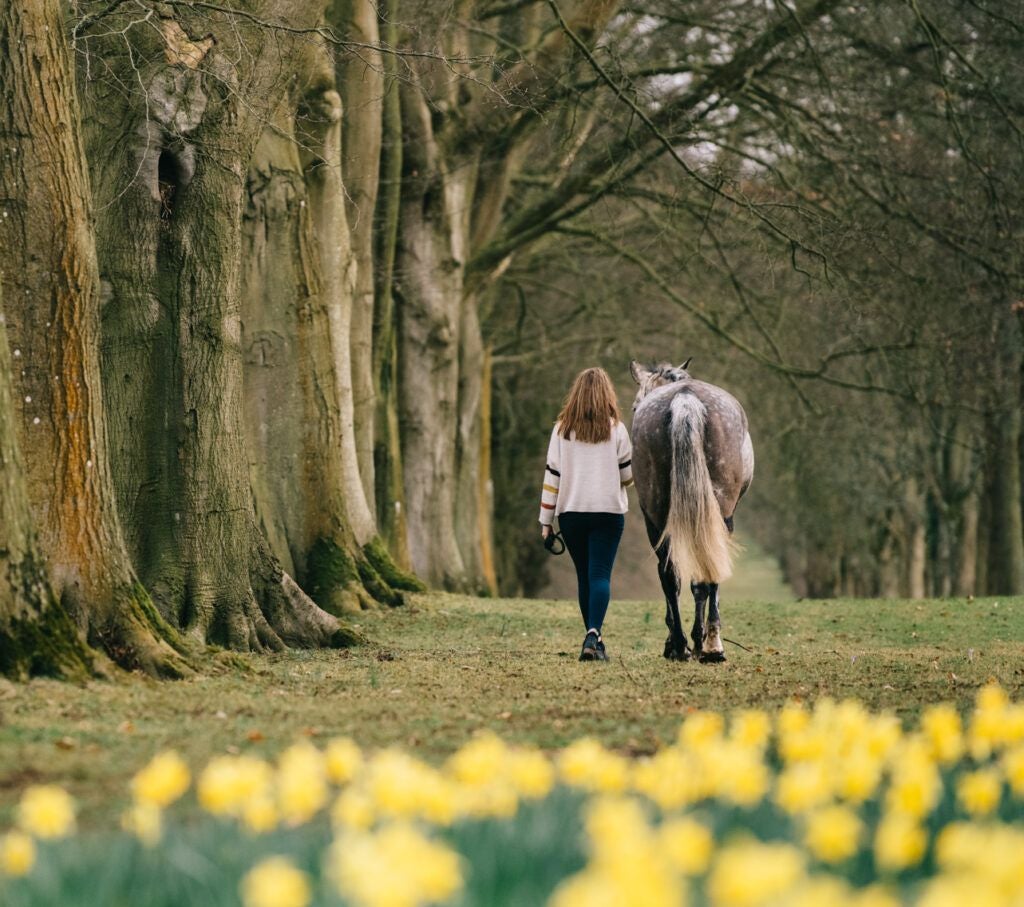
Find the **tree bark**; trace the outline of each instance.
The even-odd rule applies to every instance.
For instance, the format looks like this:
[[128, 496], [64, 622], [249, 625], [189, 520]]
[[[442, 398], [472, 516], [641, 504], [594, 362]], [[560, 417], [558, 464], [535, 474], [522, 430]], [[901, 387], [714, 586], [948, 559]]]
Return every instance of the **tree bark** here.
[[35, 537], [24, 480], [24, 466], [18, 445], [14, 402], [11, 393], [11, 361], [0, 292], [0, 675], [18, 678], [39, 674], [83, 679], [91, 671], [91, 656], [53, 592]]
[[92, 206], [82, 138], [80, 109], [60, 5], [56, 0], [14, 0], [0, 9], [0, 161], [0, 197], [5, 199], [0, 240], [0, 264], [8, 307], [8, 326], [15, 364], [14, 387], [27, 494], [32, 512], [39, 515], [39, 541], [57, 597], [93, 645], [104, 648], [120, 665], [166, 676], [178, 676], [189, 670], [174, 647], [183, 648], [178, 634], [159, 617], [132, 570], [123, 539], [112, 482], [99, 368], [99, 287]]
[[1020, 505], [1021, 479], [1019, 448], [1021, 429], [1021, 417], [1019, 405], [1008, 405], [989, 419], [989, 476], [990, 480], [987, 589], [990, 594], [1013, 595], [1024, 593], [1024, 529]]
[[[373, 368], [376, 384], [377, 413], [375, 418], [374, 467], [376, 508], [378, 531], [398, 565], [407, 571], [411, 566], [405, 503], [398, 404], [398, 350], [396, 325], [398, 318], [393, 289], [394, 270], [401, 200], [402, 154], [401, 104], [397, 63], [394, 54], [385, 54], [382, 60], [385, 76], [382, 112], [383, 126], [380, 173], [379, 213], [374, 254], [375, 287]], [[396, 47], [398, 0], [388, 0], [383, 26], [383, 38], [389, 46]]]
[[385, 86], [382, 53], [377, 49], [380, 39], [376, 3], [369, 0], [349, 0], [347, 13], [340, 17], [349, 40], [360, 42], [363, 46], [358, 54], [346, 54], [339, 57], [339, 85], [344, 103], [345, 152], [342, 158], [342, 172], [345, 185], [353, 255], [357, 264], [352, 309], [350, 338], [355, 440], [358, 466], [366, 500], [373, 514], [375, 504], [374, 457], [376, 390], [373, 349], [375, 279], [374, 274], [374, 244], [375, 216], [380, 172]]
[[1021, 318], [1005, 303], [996, 310], [994, 326], [995, 340], [996, 389], [992, 407], [987, 419], [989, 497], [988, 508], [988, 551], [987, 590], [990, 594], [1015, 595], [1024, 593], [1024, 521], [1021, 508], [1022, 492], [1020, 450], [1022, 428], [1021, 407], [1021, 380], [1024, 361]]
[[963, 597], [969, 595], [978, 594], [976, 570], [978, 554], [979, 504], [977, 491], [971, 490], [962, 504], [960, 532], [956, 560], [956, 569], [953, 591], [955, 595]]
[[904, 537], [906, 541], [903, 591], [905, 598], [920, 599], [925, 597], [926, 583], [925, 571], [927, 559], [926, 532], [924, 517], [924, 496], [920, 491], [916, 479], [912, 477], [906, 480], [903, 518], [905, 525]]
[[463, 316], [463, 272], [467, 257], [468, 217], [474, 178], [473, 167], [442, 158], [432, 125], [430, 107], [418, 87], [402, 85], [403, 158], [403, 192], [396, 262], [395, 291], [400, 300], [399, 377], [401, 435], [411, 562], [415, 571], [430, 583], [462, 589], [468, 584], [465, 563], [456, 536], [455, 518], [459, 397], [459, 364]]
[[[340, 412], [335, 371], [335, 347], [345, 339], [333, 335], [332, 310], [347, 305], [338, 288], [323, 280], [321, 247], [336, 251], [341, 245], [333, 232], [346, 227], [325, 214], [324, 192], [334, 193], [338, 167], [340, 105], [331, 68], [318, 54], [295, 92], [289, 92], [273, 122], [265, 128], [250, 165], [243, 236], [243, 336], [250, 470], [257, 515], [269, 542], [287, 570], [321, 607], [335, 614], [371, 606], [377, 601], [397, 605], [402, 599], [379, 574], [373, 552], [362, 551], [349, 527]], [[340, 267], [328, 266], [345, 274], [344, 257]]]
[[[106, 366], [110, 403], [123, 414], [116, 439], [121, 449], [117, 477], [140, 568], [164, 615], [197, 639], [241, 650], [281, 649], [286, 645], [342, 645], [353, 638], [336, 620], [313, 603], [282, 568], [256, 521], [245, 441], [241, 293], [242, 218], [245, 204], [247, 167], [264, 126], [279, 106], [288, 82], [279, 50], [288, 37], [229, 15], [204, 19], [194, 12], [189, 20], [162, 18], [159, 41], [150, 30], [131, 32], [134, 53], [127, 58], [118, 41], [100, 42], [106, 64], [128, 84], [141, 81], [147, 90], [121, 102], [115, 79], [92, 82], [93, 138], [106, 241], [100, 259], [108, 286]], [[253, 15], [312, 26], [319, 20], [305, 6], [283, 2], [246, 6]], [[145, 429], [161, 431], [168, 441], [155, 456], [136, 458], [138, 443], [153, 443]], [[112, 135], [121, 135], [120, 154], [106, 152]], [[148, 61], [136, 73], [135, 60]]]

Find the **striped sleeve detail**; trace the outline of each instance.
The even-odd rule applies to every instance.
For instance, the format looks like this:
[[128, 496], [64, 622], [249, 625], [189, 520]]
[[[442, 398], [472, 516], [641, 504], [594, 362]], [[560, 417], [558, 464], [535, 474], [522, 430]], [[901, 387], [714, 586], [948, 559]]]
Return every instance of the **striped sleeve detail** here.
[[620, 483], [621, 487], [626, 488], [633, 485], [633, 476], [631, 462], [631, 446], [626, 429], [622, 426], [619, 431], [617, 438], [618, 464]]
[[554, 512], [556, 507], [560, 481], [560, 473], [547, 464], [545, 471], [544, 480], [542, 487], [540, 518], [540, 523], [549, 525], [553, 522]]
[[554, 519], [558, 496], [561, 474], [559, 470], [560, 445], [557, 430], [553, 430], [549, 446], [545, 468], [540, 507], [539, 522], [545, 525], [551, 525]]

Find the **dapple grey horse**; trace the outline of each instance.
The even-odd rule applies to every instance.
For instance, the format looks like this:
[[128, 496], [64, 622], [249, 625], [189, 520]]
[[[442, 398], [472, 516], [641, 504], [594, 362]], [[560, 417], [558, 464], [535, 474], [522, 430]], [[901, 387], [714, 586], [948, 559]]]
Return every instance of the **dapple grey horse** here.
[[[754, 463], [753, 447], [744, 410], [733, 396], [719, 387], [692, 378], [687, 371], [690, 359], [681, 366], [629, 364], [639, 388], [633, 407], [633, 473], [649, 539], [658, 557], [658, 572], [666, 600], [666, 622], [669, 632], [663, 655], [672, 660], [689, 660], [695, 653], [702, 662], [724, 662], [718, 592], [720, 583], [731, 575], [733, 547], [731, 537], [735, 507], [752, 482]], [[695, 618], [691, 631], [693, 650], [688, 647], [679, 616], [678, 599], [682, 583], [689, 583], [695, 604]]]

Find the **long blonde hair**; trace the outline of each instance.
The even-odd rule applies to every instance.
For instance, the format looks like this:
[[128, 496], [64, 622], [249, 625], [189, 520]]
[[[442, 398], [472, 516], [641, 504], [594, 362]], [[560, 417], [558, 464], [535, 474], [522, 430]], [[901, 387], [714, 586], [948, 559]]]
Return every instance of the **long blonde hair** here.
[[580, 372], [575, 379], [558, 416], [559, 434], [568, 440], [575, 432], [575, 440], [590, 443], [599, 443], [610, 439], [613, 423], [621, 421], [615, 390], [609, 376], [602, 368], [594, 367]]

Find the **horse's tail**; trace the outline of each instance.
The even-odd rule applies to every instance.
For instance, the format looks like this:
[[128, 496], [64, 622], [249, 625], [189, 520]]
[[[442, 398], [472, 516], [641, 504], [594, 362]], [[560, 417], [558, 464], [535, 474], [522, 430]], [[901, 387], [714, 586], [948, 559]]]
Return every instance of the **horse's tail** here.
[[671, 492], [669, 515], [661, 541], [668, 543], [670, 557], [680, 584], [684, 586], [691, 581], [717, 583], [731, 577], [733, 545], [715, 495], [704, 452], [706, 409], [703, 403], [692, 393], [679, 393], [672, 399], [670, 426], [672, 451]]

